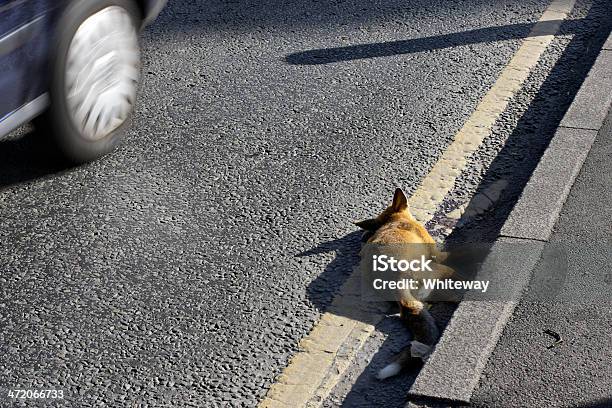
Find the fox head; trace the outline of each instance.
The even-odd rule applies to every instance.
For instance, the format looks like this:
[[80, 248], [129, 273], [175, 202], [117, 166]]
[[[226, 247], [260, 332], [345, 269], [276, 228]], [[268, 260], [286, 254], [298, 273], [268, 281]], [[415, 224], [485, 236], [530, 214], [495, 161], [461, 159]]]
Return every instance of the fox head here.
[[375, 231], [388, 222], [401, 220], [410, 221], [414, 220], [408, 208], [407, 198], [403, 191], [398, 187], [395, 191], [391, 205], [375, 218], [369, 219], [363, 221], [355, 222], [355, 225], [367, 231], [371, 232]]

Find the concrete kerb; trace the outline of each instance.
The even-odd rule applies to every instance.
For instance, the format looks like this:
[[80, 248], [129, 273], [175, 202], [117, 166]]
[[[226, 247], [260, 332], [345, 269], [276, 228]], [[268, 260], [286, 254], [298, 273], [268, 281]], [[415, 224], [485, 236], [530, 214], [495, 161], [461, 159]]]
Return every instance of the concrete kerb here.
[[[514, 242], [530, 242], [530, 249], [526, 254], [506, 260], [517, 273], [513, 291], [524, 291], [539, 259], [572, 186], [609, 111], [612, 103], [612, 33], [608, 38], [598, 57], [567, 112], [551, 142], [501, 231], [500, 237], [492, 249], [492, 253], [498, 252], [496, 246]], [[499, 302], [467, 301], [460, 303], [436, 348], [410, 389], [409, 396], [413, 402], [438, 405], [436, 401], [444, 405], [469, 403], [485, 365], [516, 305], [513, 301]], [[407, 406], [418, 406], [410, 401]]]

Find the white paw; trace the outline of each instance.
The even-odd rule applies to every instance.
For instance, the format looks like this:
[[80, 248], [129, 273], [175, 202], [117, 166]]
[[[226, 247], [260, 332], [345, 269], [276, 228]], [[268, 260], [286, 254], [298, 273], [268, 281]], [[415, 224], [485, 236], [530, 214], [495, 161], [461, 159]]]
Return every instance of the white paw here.
[[377, 379], [381, 380], [397, 375], [401, 370], [401, 365], [398, 363], [391, 363], [379, 371], [377, 375]]

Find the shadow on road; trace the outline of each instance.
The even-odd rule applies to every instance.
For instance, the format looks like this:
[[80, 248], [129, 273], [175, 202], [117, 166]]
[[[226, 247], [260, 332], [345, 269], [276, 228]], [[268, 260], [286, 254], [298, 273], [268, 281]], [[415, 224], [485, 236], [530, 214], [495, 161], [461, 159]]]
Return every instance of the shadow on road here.
[[[472, 44], [494, 42], [507, 40], [528, 38], [534, 23], [525, 23], [494, 27], [490, 27], [455, 33], [414, 39], [355, 45], [305, 51], [291, 54], [286, 57], [286, 62], [293, 65], [315, 65], [362, 59], [382, 57], [415, 53], [462, 46]], [[538, 36], [551, 35], [556, 32], [561, 20], [552, 20], [540, 24]], [[581, 24], [580, 19], [563, 23], [566, 31]]]
[[359, 261], [358, 253], [361, 245], [361, 232], [356, 231], [341, 238], [334, 240], [321, 243], [316, 247], [297, 255], [300, 257], [306, 257], [325, 253], [334, 252], [335, 256], [334, 260], [327, 265], [323, 273], [316, 278], [307, 289], [307, 295], [309, 299], [320, 311], [324, 311], [331, 302], [334, 296], [339, 289], [341, 285], [350, 275], [353, 268]]
[[[359, 251], [362, 244], [362, 231], [356, 231], [338, 239], [325, 242], [312, 249], [299, 254], [297, 256], [311, 256], [324, 253], [334, 252], [336, 256], [326, 267], [324, 271], [307, 287], [307, 295], [310, 301], [314, 303], [321, 312], [328, 312], [355, 320], [376, 325], [378, 333], [383, 334], [387, 339], [360, 376], [344, 402], [348, 406], [399, 406], [405, 403], [405, 392], [418, 374], [420, 366], [411, 367], [403, 375], [381, 382], [373, 378], [376, 372], [391, 361], [394, 355], [403, 349], [411, 339], [409, 332], [398, 316], [387, 317], [380, 322], [374, 320], [361, 300], [360, 289], [352, 290], [348, 280], [354, 267], [359, 263]], [[455, 304], [441, 302], [433, 306], [430, 310], [441, 330], [445, 327], [453, 312]], [[385, 303], [381, 302], [373, 307], [379, 314], [395, 314], [399, 311], [391, 302]], [[373, 399], [363, 402], [363, 393], [367, 389]], [[345, 284], [342, 291], [340, 291], [341, 284]]]
[[0, 190], [13, 185], [29, 181], [53, 174], [65, 171], [71, 168], [71, 165], [61, 158], [47, 136], [33, 129], [27, 127], [19, 130], [22, 134], [17, 134], [16, 137], [8, 140], [0, 141]]
[[[560, 122], [594, 62], [609, 33], [612, 22], [607, 16], [605, 2], [595, 2], [585, 19], [563, 22], [559, 34], [573, 34], [572, 38], [515, 127], [510, 133], [504, 146], [490, 165], [475, 193], [481, 192], [501, 180], [507, 185], [492, 209], [475, 217], [460, 220], [453, 232], [446, 239], [447, 245], [457, 245], [468, 242], [493, 242], [496, 238], [553, 136]], [[366, 407], [381, 401], [388, 407], [404, 406], [409, 388], [418, 374], [418, 366], [396, 378], [381, 382], [374, 379], [374, 373], [388, 362], [391, 356], [408, 343], [407, 335], [402, 345], [390, 336], [386, 339], [371, 361], [358, 377], [343, 401], [343, 407]], [[300, 53], [287, 57], [289, 63], [325, 63], [419, 51], [434, 47], [455, 46], [473, 41], [476, 36], [472, 33], [457, 34], [454, 38], [430, 39], [349, 47], [327, 50], [317, 50]], [[335, 251], [337, 255], [320, 276], [311, 283], [307, 292], [310, 299], [321, 311], [327, 311], [330, 305], [330, 296], [320, 296], [332, 281], [337, 288], [337, 279], [345, 281], [359, 260], [360, 232], [355, 232], [337, 240], [325, 243], [301, 255]], [[444, 327], [454, 308], [448, 304], [439, 304], [432, 311], [440, 327]], [[429, 229], [441, 221], [450, 210], [457, 207], [460, 203], [446, 202], [428, 225]], [[399, 322], [391, 323], [386, 319], [376, 326], [379, 332], [398, 335]], [[499, 40], [496, 30], [484, 29], [490, 41]], [[471, 200], [465, 212], [469, 214], [482, 205]], [[356, 308], [347, 310], [345, 317], [360, 319]], [[596, 401], [584, 407], [608, 406], [609, 401]], [[509, 109], [520, 109], [520, 97], [510, 103]], [[519, 38], [506, 36], [501, 38]], [[525, 30], [532, 25], [525, 25]]]
[[585, 404], [578, 405], [575, 407], [580, 408], [608, 408], [612, 406], [612, 398], [603, 398], [603, 399], [592, 401]]

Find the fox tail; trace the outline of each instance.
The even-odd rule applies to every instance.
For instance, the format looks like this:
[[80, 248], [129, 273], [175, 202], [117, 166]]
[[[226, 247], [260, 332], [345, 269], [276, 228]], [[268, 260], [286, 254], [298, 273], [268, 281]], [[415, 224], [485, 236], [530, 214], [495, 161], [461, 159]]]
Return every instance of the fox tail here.
[[411, 331], [413, 335], [413, 340], [398, 354], [394, 357], [393, 361], [378, 372], [377, 379], [382, 380], [394, 376], [400, 373], [402, 369], [416, 363], [423, 363], [428, 359], [439, 336], [439, 332], [433, 318], [427, 309], [423, 308], [418, 315], [414, 315], [402, 316]]

